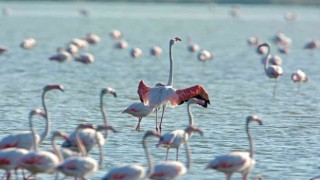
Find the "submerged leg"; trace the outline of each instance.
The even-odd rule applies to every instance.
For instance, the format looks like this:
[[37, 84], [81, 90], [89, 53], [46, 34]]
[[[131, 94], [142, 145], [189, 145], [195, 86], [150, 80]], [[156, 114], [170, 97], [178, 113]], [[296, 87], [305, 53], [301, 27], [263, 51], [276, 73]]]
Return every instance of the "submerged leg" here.
[[180, 160], [179, 159], [179, 148], [177, 148], [176, 151], [176, 161]]
[[142, 119], [142, 117], [139, 117], [139, 120], [138, 125], [137, 125], [135, 130], [138, 131], [140, 131], [140, 123]]
[[166, 107], [166, 105], [164, 105], [162, 110], [162, 114], [159, 127], [160, 129], [160, 134], [162, 130], [162, 122], [164, 114]]

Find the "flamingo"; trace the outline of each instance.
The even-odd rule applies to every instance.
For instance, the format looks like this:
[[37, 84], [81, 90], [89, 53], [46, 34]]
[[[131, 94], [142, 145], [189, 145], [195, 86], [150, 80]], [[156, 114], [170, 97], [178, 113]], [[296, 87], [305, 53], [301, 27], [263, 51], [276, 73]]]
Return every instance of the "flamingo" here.
[[60, 161], [64, 161], [62, 160], [67, 159], [74, 156], [79, 156], [79, 153], [78, 153], [66, 148], [58, 148], [55, 142], [55, 139], [58, 137], [60, 137], [64, 139], [64, 140], [68, 140], [70, 136], [65, 133], [57, 130], [52, 133], [51, 144], [53, 148], [53, 149], [48, 150], [48, 151], [53, 153], [59, 157]]
[[154, 56], [160, 56], [162, 53], [162, 49], [161, 48], [157, 46], [153, 46], [150, 50], [150, 54]]
[[72, 44], [70, 44], [66, 47], [66, 51], [73, 55], [77, 54], [79, 50], [79, 49], [76, 45]]
[[283, 68], [282, 70], [281, 66], [275, 65], [269, 65], [269, 57], [271, 49], [269, 44], [265, 43], [258, 45], [258, 50], [261, 47], [266, 47], [268, 48], [268, 52], [266, 56], [265, 57], [264, 67], [266, 75], [270, 78], [274, 78], [275, 80], [274, 88], [273, 93], [273, 97], [275, 97], [275, 93], [276, 89], [277, 81], [280, 75], [281, 76], [283, 73]]
[[8, 48], [4, 46], [0, 46], [0, 55], [6, 53], [4, 52], [8, 52], [10, 50]]
[[[176, 130], [171, 132], [165, 133], [159, 141], [157, 145], [157, 147], [161, 147], [159, 146], [166, 147], [167, 149], [166, 156], [166, 160], [168, 159], [168, 155], [170, 147], [171, 148], [176, 148], [176, 161], [178, 161], [179, 151], [180, 146], [182, 145], [184, 141], [188, 141], [192, 134], [192, 129], [188, 128], [184, 130]], [[193, 117], [190, 106], [192, 104], [196, 104], [203, 105], [205, 102], [203, 100], [194, 98], [192, 98], [188, 100], [187, 110], [189, 118], [189, 126], [191, 126], [194, 124], [193, 121]]]
[[259, 38], [257, 37], [249, 37], [247, 41], [248, 45], [255, 46], [257, 46], [259, 43]]
[[28, 38], [24, 40], [20, 45], [20, 47], [26, 49], [30, 49], [36, 45], [37, 41], [33, 38]]
[[143, 142], [143, 146], [148, 163], [148, 170], [147, 170], [143, 167], [137, 164], [124, 165], [124, 166], [119, 167], [111, 169], [102, 179], [103, 180], [143, 180], [150, 176], [152, 174], [153, 170], [153, 163], [151, 159], [151, 156], [147, 148], [147, 138], [151, 136], [154, 136], [159, 138], [162, 136], [158, 132], [153, 130], [148, 130], [143, 137], [142, 144]]
[[[25, 149], [30, 150], [33, 145], [33, 136], [31, 131], [22, 131], [4, 137], [0, 142], [0, 149], [3, 149], [12, 147], [21, 148]], [[48, 134], [50, 129], [50, 121], [46, 105], [45, 97], [47, 92], [52, 90], [56, 90], [57, 89], [63, 91], [64, 89], [62, 85], [48, 85], [44, 87], [42, 95], [42, 103], [46, 116], [46, 125], [45, 129], [40, 135], [38, 134], [35, 135], [36, 140], [37, 144], [41, 144]]]
[[58, 50], [60, 51], [56, 54], [50, 57], [49, 60], [53, 60], [58, 62], [60, 63], [65, 62], [71, 58], [71, 56], [69, 52], [64, 50]]
[[81, 54], [80, 56], [75, 56], [75, 61], [80, 62], [84, 64], [90, 64], [94, 62], [94, 56], [90, 53], [83, 53], [85, 54]]
[[115, 43], [114, 46], [115, 48], [120, 49], [124, 49], [128, 47], [128, 45], [127, 41], [123, 40], [120, 41]]
[[231, 152], [227, 154], [218, 156], [210, 162], [208, 166], [205, 168], [210, 169], [214, 169], [220, 172], [222, 172], [226, 174], [226, 180], [230, 180], [233, 173], [241, 173], [243, 178], [243, 180], [247, 180], [248, 175], [251, 170], [254, 166], [255, 165], [255, 161], [253, 157], [254, 153], [253, 145], [253, 141], [251, 136], [249, 127], [249, 123], [254, 121], [258, 123], [259, 125], [263, 125], [261, 120], [258, 116], [254, 115], [249, 115], [246, 119], [246, 133], [247, 133], [250, 146], [250, 148], [249, 152], [237, 151]]
[[[65, 160], [59, 165], [55, 168], [67, 176], [73, 176], [71, 177], [86, 179], [86, 177], [95, 172], [99, 169], [99, 165], [95, 159], [86, 156], [87, 154], [86, 150], [83, 144], [79, 135], [81, 129], [94, 129], [93, 125], [87, 124], [81, 124], [76, 128], [75, 135], [75, 139], [80, 152], [81, 156], [77, 156], [71, 157]], [[101, 147], [100, 149], [100, 160], [101, 158], [102, 160], [102, 156]], [[95, 138], [98, 138], [97, 134], [95, 134]], [[99, 130], [97, 129], [96, 133]], [[98, 139], [95, 140], [98, 141]], [[99, 161], [102, 162], [101, 160]]]
[[162, 114], [159, 128], [161, 133], [162, 126], [161, 128], [164, 113], [167, 103], [170, 103], [172, 107], [179, 105], [191, 98], [194, 97], [205, 100], [205, 104], [202, 106], [207, 107], [207, 104], [210, 104], [209, 96], [205, 90], [201, 85], [196, 85], [190, 88], [180, 89], [176, 90], [173, 86], [173, 67], [172, 46], [177, 42], [182, 40], [177, 37], [170, 40], [169, 43], [170, 70], [169, 78], [167, 85], [153, 87], [149, 87], [141, 80], [138, 87], [138, 92], [140, 99], [145, 105], [149, 105], [156, 108], [156, 130], [158, 130], [157, 117], [158, 107], [162, 107]]
[[88, 47], [88, 44], [86, 40], [82, 39], [75, 38], [71, 40], [70, 44], [74, 44], [76, 46], [80, 49], [84, 49], [84, 48]]
[[193, 44], [190, 36], [187, 37], [188, 41], [187, 39], [187, 45], [189, 52], [193, 53], [199, 51], [200, 48], [198, 44], [194, 43]]
[[137, 58], [141, 57], [143, 53], [141, 49], [139, 48], [132, 48], [130, 52], [131, 57], [136, 58]]
[[304, 47], [304, 49], [308, 49], [312, 50], [318, 48], [320, 45], [320, 41], [318, 40], [313, 40], [307, 43], [306, 44]]
[[204, 50], [204, 49], [200, 51], [199, 52], [197, 56], [198, 60], [203, 62], [209, 60], [213, 59], [213, 54], [207, 50]]
[[115, 29], [113, 29], [110, 34], [111, 38], [116, 40], [117, 39], [121, 38], [123, 35], [119, 30]]
[[274, 55], [269, 55], [268, 58], [265, 58], [264, 56], [261, 60], [262, 64], [265, 64], [267, 60], [267, 59], [269, 60], [269, 64], [274, 65], [280, 66], [282, 63], [282, 58], [280, 56]]
[[[83, 142], [83, 144], [85, 147], [86, 152], [89, 152], [94, 146], [101, 145], [105, 144], [105, 138], [103, 137], [107, 136], [99, 132], [97, 134], [98, 138], [98, 141], [97, 142], [95, 136], [96, 132], [97, 131], [91, 128], [83, 129], [83, 127], [79, 133], [80, 140], [81, 139]], [[107, 122], [106, 112], [103, 105], [103, 98], [105, 94], [111, 94], [115, 97], [117, 96], [116, 93], [116, 91], [112, 88], [104, 88], [101, 90], [100, 97], [100, 108], [102, 115], [103, 120], [103, 124], [105, 125], [109, 124]], [[75, 137], [75, 132], [73, 132], [69, 135], [69, 139], [62, 144], [62, 148], [63, 147], [69, 148], [73, 150], [78, 150]]]
[[34, 175], [34, 176], [39, 173], [54, 173], [55, 171], [55, 167], [59, 164], [60, 160], [59, 159], [54, 153], [47, 151], [40, 151], [39, 152], [37, 143], [34, 129], [32, 121], [32, 116], [35, 114], [39, 114], [45, 118], [47, 118], [48, 115], [44, 112], [39, 109], [35, 109], [30, 112], [29, 118], [30, 128], [31, 130], [33, 135], [34, 151], [28, 153], [22, 156], [17, 163], [19, 168], [20, 167], [26, 169]]
[[[28, 153], [28, 150], [24, 149], [16, 148], [6, 148], [8, 149], [4, 149], [0, 150], [0, 169], [6, 170], [5, 171], [4, 177], [6, 174], [7, 179], [11, 179], [11, 172], [12, 170], [16, 170], [18, 168], [17, 164], [18, 160], [19, 159], [24, 155]], [[1, 179], [3, 179], [2, 177]]]
[[[187, 172], [191, 165], [191, 155], [188, 143], [188, 141], [185, 141], [184, 144], [186, 148], [186, 152], [187, 160], [186, 165], [185, 165], [179, 161], [168, 161], [162, 162], [156, 165], [155, 165], [153, 173], [149, 176], [150, 179], [161, 180], [175, 179], [178, 177], [183, 175]], [[202, 130], [194, 126], [189, 126], [187, 129], [187, 131], [196, 132], [200, 134], [202, 137], [203, 133]], [[186, 136], [187, 132], [183, 135]]]
[[86, 39], [86, 40], [89, 44], [93, 44], [94, 45], [100, 42], [101, 38], [96, 34], [92, 33], [88, 33], [85, 39]]
[[320, 175], [319, 175], [317, 176], [316, 176], [310, 179], [311, 180], [315, 180], [320, 178]]
[[122, 113], [127, 113], [131, 115], [139, 118], [138, 121], [139, 121], [137, 126], [136, 127], [135, 131], [140, 131], [140, 123], [143, 117], [145, 117], [149, 115], [154, 112], [154, 108], [153, 108], [148, 105], [147, 106], [145, 105], [141, 102], [137, 102], [128, 106]]
[[302, 70], [298, 69], [296, 72], [291, 75], [291, 78], [293, 82], [298, 83], [298, 92], [297, 90], [298, 94], [300, 90], [300, 84], [303, 83], [307, 82], [308, 81], [308, 77]]
[[297, 16], [294, 12], [287, 12], [287, 14], [286, 12], [284, 16], [285, 20], [289, 21], [293, 21], [296, 20]]

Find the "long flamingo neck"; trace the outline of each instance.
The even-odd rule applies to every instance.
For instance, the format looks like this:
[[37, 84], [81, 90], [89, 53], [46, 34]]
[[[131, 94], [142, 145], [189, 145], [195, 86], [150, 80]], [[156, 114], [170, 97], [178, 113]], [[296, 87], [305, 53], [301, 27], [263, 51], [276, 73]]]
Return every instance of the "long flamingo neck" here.
[[32, 132], [33, 142], [34, 151], [36, 152], [38, 149], [37, 148], [37, 144], [35, 130], [33, 126], [32, 117], [32, 115], [30, 115], [29, 118], [29, 124], [31, 132]]
[[250, 151], [249, 152], [250, 158], [253, 158], [254, 153], [253, 150], [254, 152], [253, 147], [253, 142], [250, 131], [249, 126], [249, 122], [247, 122], [246, 125], [246, 131], [248, 136]]
[[57, 156], [61, 163], [62, 162], [63, 162], [64, 159], [63, 158], [61, 151], [57, 146], [55, 141], [57, 137], [57, 135], [54, 135], [52, 138], [51, 144], [53, 148], [54, 152]]
[[[194, 124], [193, 117], [193, 113], [192, 115], [190, 104], [188, 104], [187, 108], [189, 120], [189, 126], [193, 125]], [[186, 131], [187, 134], [188, 132], [189, 138], [192, 134], [192, 131]]]
[[269, 49], [268, 50], [267, 54], [265, 58], [266, 59], [264, 64], [265, 70], [266, 71], [269, 65], [269, 59], [270, 59], [269, 55], [270, 57], [271, 47], [268, 45], [265, 46]]
[[39, 143], [40, 143], [47, 137], [49, 133], [50, 123], [49, 115], [47, 109], [45, 97], [47, 91], [44, 91], [42, 94], [42, 105], [45, 113], [46, 121], [45, 128], [43, 132], [42, 132], [40, 136], [40, 140]]
[[190, 169], [191, 165], [191, 151], [189, 147], [188, 142], [189, 141], [185, 140], [186, 155], [187, 160], [186, 165], [187, 169]]
[[150, 177], [153, 172], [153, 165], [152, 158], [149, 151], [147, 147], [147, 142], [145, 137], [143, 140], [143, 146], [147, 160], [148, 164], [148, 171], [146, 177]]
[[[99, 151], [99, 167], [102, 167], [102, 164], [104, 159], [103, 155], [102, 144], [99, 143], [98, 135], [98, 131], [96, 131], [95, 134], [95, 139], [98, 145]], [[107, 135], [109, 134], [104, 134], [106, 135], [105, 138], [107, 138]], [[106, 133], [107, 133], [108, 130], [106, 130]]]
[[75, 137], [76, 143], [80, 153], [83, 157], [85, 157], [87, 153], [85, 148], [81, 140], [80, 139], [79, 135], [80, 129], [81, 128], [77, 128], [76, 132], [75, 133]]
[[173, 86], [173, 63], [172, 48], [172, 44], [170, 44], [169, 51], [170, 66], [170, 72], [168, 82], [167, 86], [168, 85], [169, 86]]
[[[107, 119], [106, 112], [104, 108], [103, 101], [103, 95], [105, 94], [101, 94], [100, 97], [100, 109], [102, 114], [103, 122], [104, 125], [107, 125]], [[106, 139], [108, 135], [108, 130], [106, 130], [104, 134], [104, 138]]]

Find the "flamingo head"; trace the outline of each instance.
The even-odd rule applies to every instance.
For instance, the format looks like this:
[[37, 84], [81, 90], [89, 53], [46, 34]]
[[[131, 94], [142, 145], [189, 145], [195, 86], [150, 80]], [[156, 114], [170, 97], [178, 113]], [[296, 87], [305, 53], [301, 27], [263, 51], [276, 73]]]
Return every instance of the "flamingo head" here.
[[170, 47], [171, 46], [175, 44], [175, 42], [180, 41], [182, 40], [178, 37], [174, 37], [176, 38], [171, 39], [169, 45], [170, 43]]
[[188, 100], [188, 105], [193, 104], [198, 104], [204, 106], [206, 102], [204, 100], [196, 98], [192, 98]]
[[96, 129], [97, 131], [106, 130], [110, 130], [114, 133], [118, 133], [117, 132], [112, 126], [104, 125], [98, 125]]
[[56, 137], [57, 136], [61, 137], [65, 140], [69, 140], [69, 136], [67, 134], [60, 131], [54, 131], [52, 135], [52, 137]]
[[[267, 43], [264, 43], [260, 44], [257, 48], [257, 52], [260, 54], [262, 54], [262, 52], [260, 52], [265, 50], [262, 50], [264, 46], [265, 47], [268, 48], [270, 51], [270, 45]], [[263, 53], [264, 53], [264, 52], [263, 51]]]
[[54, 89], [58, 89], [63, 92], [64, 91], [64, 87], [61, 85], [48, 85], [44, 87], [44, 91], [49, 91]]
[[113, 95], [114, 97], [118, 97], [117, 96], [115, 89], [109, 87], [107, 88], [103, 88], [101, 91], [101, 96], [103, 96], [105, 94], [109, 93]]
[[187, 127], [185, 131], [188, 133], [195, 132], [199, 133], [202, 137], [203, 135], [203, 131], [199, 128], [193, 125], [191, 125]]
[[46, 117], [46, 116], [45, 112], [38, 108], [31, 110], [30, 115], [30, 117], [34, 115], [40, 115], [44, 117]]
[[88, 128], [91, 129], [95, 129], [94, 125], [90, 124], [79, 124], [77, 127], [77, 129], [84, 129]]
[[160, 138], [163, 136], [158, 132], [154, 130], [148, 130], [145, 134], [143, 138], [144, 141], [147, 137], [151, 136], [154, 136]]
[[262, 120], [256, 115], [249, 115], [247, 118], [247, 124], [251, 122], [252, 121], [256, 121], [259, 125], [263, 125]]

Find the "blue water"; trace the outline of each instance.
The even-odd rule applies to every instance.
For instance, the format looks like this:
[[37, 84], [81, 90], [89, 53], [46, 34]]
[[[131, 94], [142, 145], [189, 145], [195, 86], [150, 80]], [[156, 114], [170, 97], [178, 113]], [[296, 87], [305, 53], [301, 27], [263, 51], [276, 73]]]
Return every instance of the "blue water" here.
[[[31, 109], [42, 106], [40, 99], [43, 86], [50, 84], [62, 84], [65, 88], [65, 92], [50, 92], [47, 97], [52, 121], [51, 130], [73, 131], [78, 123], [83, 122], [102, 123], [99, 107], [99, 93], [103, 87], [114, 87], [117, 91], [119, 97], [106, 96], [105, 101], [109, 121], [120, 133], [110, 135], [108, 143], [104, 147], [105, 159], [104, 168], [91, 175], [89, 179], [98, 179], [108, 172], [110, 168], [129, 163], [138, 163], [146, 165], [141, 139], [145, 131], [155, 127], [155, 114], [142, 120], [142, 132], [134, 131], [138, 119], [121, 113], [131, 103], [140, 101], [136, 90], [141, 79], [151, 86], [159, 82], [167, 83], [169, 70], [168, 43], [171, 38], [178, 36], [183, 40], [174, 46], [174, 85], [177, 89], [199, 84], [203, 85], [210, 96], [211, 104], [207, 109], [197, 106], [192, 107], [196, 125], [204, 130], [204, 138], [194, 134], [190, 141], [192, 153], [192, 165], [190, 171], [179, 179], [224, 179], [224, 174], [214, 171], [203, 169], [214, 156], [237, 150], [248, 150], [248, 143], [244, 129], [246, 115], [256, 114], [263, 119], [264, 126], [251, 125], [254, 140], [256, 165], [250, 174], [250, 180], [260, 174], [266, 179], [308, 179], [319, 174], [320, 106], [319, 82], [320, 53], [318, 49], [311, 53], [303, 49], [306, 42], [320, 37], [320, 12], [318, 7], [302, 6], [241, 5], [239, 18], [232, 18], [229, 13], [232, 5], [198, 4], [160, 4], [114, 3], [0, 2], [0, 8], [9, 7], [12, 11], [11, 16], [0, 16], [0, 44], [8, 47], [11, 51], [0, 56], [0, 120], [0, 138], [14, 131], [28, 129], [28, 114]], [[284, 74], [279, 80], [275, 99], [272, 98], [273, 80], [267, 78], [254, 47], [247, 46], [246, 39], [251, 36], [257, 36], [263, 41], [271, 43], [271, 37], [278, 32], [283, 32], [293, 40], [289, 55], [282, 55]], [[58, 47], [63, 47], [74, 38], [81, 38], [90, 32], [98, 34], [103, 40], [98, 44], [80, 51], [92, 53], [95, 57], [95, 63], [86, 65], [71, 61], [61, 64], [47, 60]], [[185, 103], [172, 109], [167, 107], [162, 130], [168, 132], [177, 129], [184, 129], [188, 122]], [[202, 47], [214, 53], [214, 60], [203, 63], [198, 61], [195, 54], [188, 53], [186, 45], [188, 35]], [[129, 44], [129, 49], [117, 50], [113, 48], [113, 41], [108, 35], [113, 28], [121, 30]], [[304, 70], [309, 77], [309, 81], [301, 86], [301, 93], [297, 94], [297, 85], [290, 80], [291, 73], [299, 68]], [[149, 144], [155, 163], [164, 160], [166, 150], [155, 148], [156, 141], [151, 139]], [[38, 43], [33, 49], [25, 50], [18, 47], [22, 40], [29, 37], [35, 38]], [[145, 52], [140, 59], [132, 59], [128, 53], [131, 47], [139, 47]], [[160, 58], [149, 56], [149, 48], [155, 45], [162, 47], [164, 52]], [[285, 21], [283, 15], [288, 11], [295, 12], [298, 16], [297, 20], [292, 22]], [[86, 8], [91, 11], [89, 17], [83, 17], [78, 13], [80, 8]], [[41, 131], [44, 125], [41, 119], [36, 119], [37, 130]], [[41, 150], [50, 148], [49, 138], [40, 146]], [[53, 176], [39, 175], [37, 179], [46, 179]], [[180, 159], [185, 162], [184, 150], [181, 150]], [[175, 150], [171, 150], [170, 159], [175, 159]], [[277, 54], [276, 46], [272, 44], [272, 52]], [[96, 148], [92, 153], [93, 158], [98, 156]], [[241, 175], [235, 174], [232, 179], [240, 179]]]

